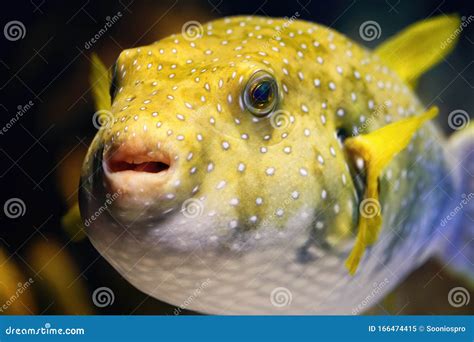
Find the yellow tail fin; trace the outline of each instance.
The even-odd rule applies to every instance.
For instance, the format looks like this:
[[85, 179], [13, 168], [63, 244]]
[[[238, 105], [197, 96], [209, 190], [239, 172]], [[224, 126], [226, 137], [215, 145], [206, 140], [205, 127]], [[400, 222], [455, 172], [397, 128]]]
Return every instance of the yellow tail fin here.
[[421, 21], [410, 26], [394, 37], [389, 39], [376, 49], [375, 53], [404, 80], [410, 84], [415, 85], [418, 78], [424, 73], [438, 63], [450, 53], [456, 44], [462, 29], [460, 18], [456, 15], [436, 17]]

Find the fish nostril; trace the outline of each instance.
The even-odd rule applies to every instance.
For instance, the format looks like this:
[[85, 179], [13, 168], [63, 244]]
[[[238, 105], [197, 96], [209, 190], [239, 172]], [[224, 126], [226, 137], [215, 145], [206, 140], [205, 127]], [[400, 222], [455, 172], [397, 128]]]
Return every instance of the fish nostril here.
[[149, 161], [138, 163], [132, 163], [124, 161], [117, 160], [113, 160], [108, 163], [108, 168], [111, 172], [132, 171], [154, 173], [158, 173], [163, 172], [168, 170], [170, 166], [168, 163], [160, 161]]
[[346, 139], [348, 138], [348, 134], [347, 131], [343, 128], [338, 128], [336, 132], [337, 137], [341, 144], [343, 144]]

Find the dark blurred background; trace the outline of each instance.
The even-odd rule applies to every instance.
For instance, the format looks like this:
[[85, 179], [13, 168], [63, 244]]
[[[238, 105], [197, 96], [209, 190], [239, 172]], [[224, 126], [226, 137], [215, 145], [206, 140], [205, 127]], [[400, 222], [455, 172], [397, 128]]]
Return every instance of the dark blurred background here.
[[[72, 235], [61, 227], [60, 219], [76, 199], [80, 167], [88, 145], [96, 131], [91, 119], [94, 112], [88, 80], [90, 53], [97, 52], [107, 65], [111, 65], [122, 49], [148, 44], [172, 33], [181, 32], [182, 25], [189, 20], [196, 20], [202, 23], [219, 17], [241, 14], [288, 17], [298, 12], [301, 18], [330, 26], [371, 49], [410, 24], [430, 16], [454, 13], [467, 17], [474, 14], [472, 1], [421, 1], [401, 0], [371, 1], [365, 0], [331, 1], [301, 0], [293, 1], [243, 0], [147, 1], [131, 0], [109, 1], [75, 1], [17, 0], [3, 3], [0, 25], [4, 30], [0, 38], [0, 127], [7, 127], [0, 135], [0, 206], [12, 198], [19, 199], [20, 217], [10, 218], [0, 211], [0, 310], [4, 302], [9, 305], [0, 314], [74, 314], [93, 313], [116, 314], [174, 314], [174, 308], [144, 295], [125, 282], [97, 252], [87, 239], [71, 239]], [[454, 53], [420, 80], [418, 92], [425, 103], [439, 105], [442, 114], [437, 120], [449, 135], [446, 117], [453, 110], [461, 109], [472, 115], [474, 107], [474, 22], [464, 29]], [[433, 259], [417, 270], [402, 284], [370, 312], [392, 314], [473, 314], [473, 303], [457, 308], [450, 306], [447, 299], [449, 290], [457, 286], [473, 289], [461, 276], [453, 274]], [[381, 25], [381, 38], [366, 43], [359, 35], [360, 24], [372, 19]], [[99, 309], [91, 300], [93, 291], [101, 287], [109, 287], [115, 295], [114, 303]], [[84, 45], [119, 11], [122, 15], [95, 44]], [[13, 21], [20, 21], [19, 37], [7, 39], [6, 26]], [[12, 295], [27, 282], [32, 283], [13, 300]], [[20, 118], [11, 125], [11, 119], [16, 116]]]

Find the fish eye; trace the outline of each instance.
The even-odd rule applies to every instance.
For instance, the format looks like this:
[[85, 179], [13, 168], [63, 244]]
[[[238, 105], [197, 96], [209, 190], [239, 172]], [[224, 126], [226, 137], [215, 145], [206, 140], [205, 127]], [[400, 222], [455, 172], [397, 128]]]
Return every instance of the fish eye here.
[[276, 106], [278, 101], [278, 90], [277, 83], [273, 76], [267, 72], [263, 71], [258, 71], [252, 75], [245, 88], [243, 96], [243, 101], [246, 108], [254, 115], [258, 117], [264, 117], [271, 113]]

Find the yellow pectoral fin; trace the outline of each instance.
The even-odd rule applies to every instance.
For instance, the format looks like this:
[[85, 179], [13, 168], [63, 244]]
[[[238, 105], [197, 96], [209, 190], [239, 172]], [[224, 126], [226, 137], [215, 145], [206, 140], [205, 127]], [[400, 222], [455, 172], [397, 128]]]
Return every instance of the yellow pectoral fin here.
[[375, 53], [404, 80], [414, 86], [419, 77], [449, 54], [456, 44], [462, 29], [460, 18], [456, 15], [436, 17], [421, 21], [410, 26], [394, 37], [389, 39], [376, 49]]
[[94, 100], [97, 111], [104, 110], [109, 110], [111, 106], [111, 99], [109, 91], [111, 82], [111, 73], [107, 69], [98, 56], [94, 53], [91, 57], [92, 61], [91, 68], [90, 81]]
[[371, 133], [347, 139], [345, 142], [345, 146], [350, 153], [361, 157], [365, 161], [367, 176], [367, 183], [364, 198], [361, 202], [359, 208], [360, 217], [359, 215], [358, 232], [354, 246], [346, 262], [346, 266], [351, 274], [355, 273], [367, 246], [371, 245], [377, 240], [382, 224], [381, 206], [379, 200], [378, 178], [388, 163], [401, 151], [408, 145], [413, 135], [421, 126], [426, 121], [431, 119], [437, 115], [438, 111], [437, 107], [433, 107], [421, 115], [403, 119], [399, 121], [385, 126]]
[[85, 238], [84, 224], [83, 224], [80, 213], [78, 203], [75, 203], [68, 211], [64, 217], [62, 218], [61, 223], [64, 229], [69, 235], [73, 241], [77, 242]]

